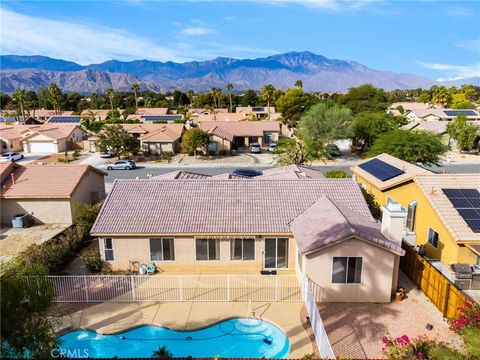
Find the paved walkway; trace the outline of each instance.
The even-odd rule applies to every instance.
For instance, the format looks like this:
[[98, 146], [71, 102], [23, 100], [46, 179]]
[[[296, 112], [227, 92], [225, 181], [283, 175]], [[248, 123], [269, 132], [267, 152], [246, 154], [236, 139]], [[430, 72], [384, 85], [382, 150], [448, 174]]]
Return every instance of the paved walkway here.
[[[407, 298], [400, 302], [382, 303], [329, 303], [319, 304], [319, 309], [330, 341], [335, 355], [344, 358], [364, 359], [369, 358], [383, 358], [381, 338], [385, 335], [396, 337], [406, 335], [412, 338], [424, 334], [438, 341], [442, 341], [461, 349], [463, 343], [460, 337], [448, 329], [448, 324], [437, 309], [420, 290], [416, 289], [412, 282], [401, 272], [399, 282], [408, 291]], [[430, 332], [426, 328], [426, 324], [432, 324], [433, 328]]]
[[[155, 325], [167, 327], [176, 330], [192, 330], [202, 328], [227, 318], [238, 317], [247, 317], [248, 309], [248, 302], [171, 302], [167, 303], [153, 302], [139, 302], [135, 303], [103, 303], [90, 306], [86, 304], [55, 304], [51, 312], [56, 315], [62, 314], [60, 332], [79, 328], [92, 330], [105, 334], [121, 332], [127, 329], [141, 325]], [[313, 353], [314, 349], [307, 330], [303, 327], [301, 320], [302, 302], [252, 302], [252, 309], [255, 317], [271, 322], [283, 329], [289, 338], [291, 345], [290, 358], [301, 358], [305, 355]], [[77, 311], [74, 309], [82, 306], [84, 307]]]

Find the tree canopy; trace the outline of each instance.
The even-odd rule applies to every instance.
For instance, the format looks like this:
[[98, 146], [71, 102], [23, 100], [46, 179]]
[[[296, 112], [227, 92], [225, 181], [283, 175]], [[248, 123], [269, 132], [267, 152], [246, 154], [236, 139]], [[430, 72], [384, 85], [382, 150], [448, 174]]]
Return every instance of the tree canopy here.
[[314, 159], [315, 155], [307, 145], [303, 142], [298, 139], [284, 137], [280, 139], [277, 143], [277, 148], [274, 153], [278, 155], [277, 156], [276, 161], [278, 165], [285, 166], [294, 164], [297, 165], [304, 165], [309, 164], [310, 161]]
[[187, 131], [183, 136], [181, 146], [182, 151], [187, 153], [190, 155], [197, 155], [198, 150], [201, 149], [207, 152], [207, 147], [210, 141], [210, 138], [208, 133], [198, 128], [194, 128]]
[[379, 136], [373, 145], [368, 151], [368, 155], [375, 156], [382, 153], [386, 153], [406, 161], [413, 163], [420, 163], [427, 166], [438, 165], [442, 157], [450, 148], [442, 143], [441, 136], [431, 133], [423, 131], [413, 131], [397, 129], [383, 134]]
[[348, 92], [340, 96], [337, 101], [339, 105], [343, 105], [351, 109], [353, 114], [357, 114], [368, 111], [374, 112], [385, 111], [389, 106], [387, 94], [383, 89], [377, 88], [370, 84], [366, 84], [358, 87], [349, 88]]
[[309, 104], [310, 99], [304, 92], [301, 88], [290, 88], [284, 95], [280, 96], [276, 102], [276, 111], [281, 113], [284, 121], [295, 127]]
[[469, 124], [466, 116], [462, 114], [457, 116], [453, 121], [448, 123], [446, 129], [447, 133], [456, 141], [457, 145], [460, 150], [467, 151], [471, 149], [474, 145], [475, 140], [479, 137], [479, 130], [477, 126], [472, 124]]
[[103, 130], [98, 136], [98, 140], [96, 141], [96, 145], [101, 151], [105, 151], [110, 150], [116, 153], [119, 160], [122, 153], [134, 153], [138, 152], [139, 148], [139, 144], [137, 140], [130, 134], [119, 124], [115, 124], [110, 126], [106, 126]]

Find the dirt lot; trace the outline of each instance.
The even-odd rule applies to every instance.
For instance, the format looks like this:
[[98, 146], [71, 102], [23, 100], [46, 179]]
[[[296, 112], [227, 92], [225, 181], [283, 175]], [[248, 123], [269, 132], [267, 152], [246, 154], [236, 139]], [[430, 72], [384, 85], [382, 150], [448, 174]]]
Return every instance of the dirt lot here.
[[[407, 298], [400, 302], [382, 303], [339, 303], [319, 304], [319, 308], [327, 333], [336, 356], [351, 358], [382, 358], [381, 341], [382, 336], [387, 335], [394, 337], [407, 335], [411, 338], [424, 334], [458, 348], [462, 348], [463, 343], [460, 337], [448, 329], [448, 324], [437, 309], [420, 290], [417, 290], [407, 277], [401, 272], [399, 282], [408, 291]], [[428, 323], [433, 325], [433, 329], [429, 331], [425, 328]]]

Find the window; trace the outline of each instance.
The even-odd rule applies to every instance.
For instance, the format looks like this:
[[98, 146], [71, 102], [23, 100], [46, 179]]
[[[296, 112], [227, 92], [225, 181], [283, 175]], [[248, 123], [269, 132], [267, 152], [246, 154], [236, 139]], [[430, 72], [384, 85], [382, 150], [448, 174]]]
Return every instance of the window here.
[[255, 260], [255, 239], [233, 239], [230, 241], [231, 253], [231, 260]]
[[220, 260], [220, 241], [216, 239], [196, 239], [196, 261], [205, 261]]
[[152, 261], [174, 261], [175, 259], [174, 242], [174, 238], [150, 238], [150, 257]]
[[439, 234], [435, 231], [433, 229], [429, 228], [428, 233], [428, 243], [432, 245], [433, 247], [437, 248], [438, 246]]
[[333, 257], [332, 283], [361, 283], [361, 276], [362, 272], [363, 258], [359, 257]]
[[114, 255], [113, 242], [112, 238], [104, 238], [104, 248], [105, 260], [108, 261], [114, 261]]
[[288, 268], [288, 238], [265, 238], [264, 264], [265, 269], [269, 269]]
[[406, 221], [406, 229], [412, 232], [415, 231], [415, 222], [417, 203], [416, 201], [412, 201], [408, 206], [408, 209]]

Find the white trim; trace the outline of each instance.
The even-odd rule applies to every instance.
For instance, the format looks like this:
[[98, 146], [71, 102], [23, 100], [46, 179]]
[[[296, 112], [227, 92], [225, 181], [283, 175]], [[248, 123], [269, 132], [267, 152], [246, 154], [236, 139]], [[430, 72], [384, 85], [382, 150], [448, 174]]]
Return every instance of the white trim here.
[[[290, 238], [286, 237], [264, 237], [263, 240], [264, 244], [263, 259], [263, 270], [289, 270], [290, 268]], [[275, 239], [275, 267], [268, 267], [268, 269], [265, 265], [266, 245], [266, 240], [268, 239]], [[286, 262], [287, 267], [280, 267], [280, 269], [277, 265], [278, 261], [278, 239], [286, 239], [287, 241]]]
[[[106, 237], [101, 239], [103, 239], [103, 249], [105, 261], [111, 263], [115, 262], [115, 258], [116, 258], [115, 254], [114, 241], [113, 237]], [[106, 256], [106, 252], [107, 250], [110, 251], [112, 251], [113, 256], [113, 260], [107, 260]], [[111, 239], [112, 248], [111, 249], [107, 249], [106, 247], [105, 240], [107, 239]]]
[[[331, 284], [336, 285], [363, 285], [363, 279], [364, 261], [364, 257], [362, 256], [332, 256], [331, 259], [332, 266], [331, 267], [331, 274], [330, 278], [331, 280]], [[346, 258], [347, 260], [347, 265], [346, 269], [345, 282], [343, 283], [339, 283], [333, 282], [333, 271], [334, 259], [337, 258]], [[362, 263], [360, 277], [360, 282], [350, 282], [352, 283], [347, 282], [348, 274], [348, 266], [349, 258], [360, 258], [362, 259]]]
[[[440, 241], [440, 233], [434, 229], [430, 227], [428, 227], [427, 230], [427, 244], [429, 244], [432, 248], [437, 249]], [[436, 233], [437, 233], [438, 236], [437, 241], [437, 246], [435, 246], [429, 241], [430, 235], [430, 230], [431, 230]]]

